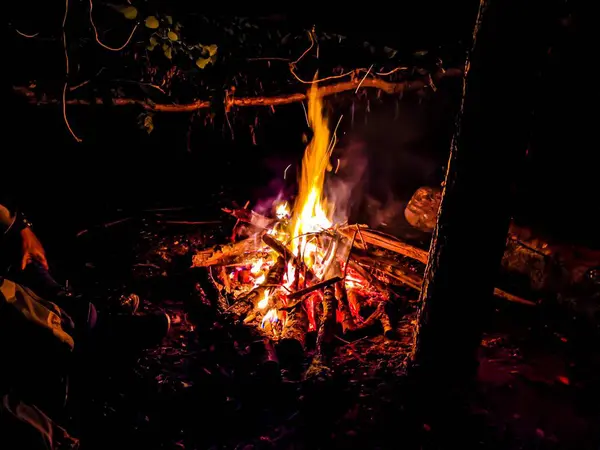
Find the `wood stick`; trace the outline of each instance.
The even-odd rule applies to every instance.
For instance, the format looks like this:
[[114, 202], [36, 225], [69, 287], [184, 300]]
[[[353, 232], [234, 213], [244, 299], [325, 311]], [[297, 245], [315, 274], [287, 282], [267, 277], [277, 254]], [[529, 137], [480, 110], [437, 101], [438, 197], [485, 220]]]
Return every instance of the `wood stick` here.
[[264, 296], [266, 290], [271, 289], [275, 286], [279, 286], [283, 280], [283, 278], [285, 271], [285, 260], [280, 256], [275, 263], [266, 274], [264, 282], [242, 297], [229, 309], [229, 312], [244, 319], [252, 309], [256, 307], [257, 300]]
[[[426, 264], [428, 259], [428, 252], [409, 244], [399, 240], [392, 236], [370, 230], [361, 229], [361, 234], [366, 244], [369, 244], [392, 251], [392, 252], [406, 256], [423, 263]], [[353, 234], [351, 229], [341, 230], [340, 231], [346, 238], [351, 239]], [[357, 247], [363, 250], [367, 250], [360, 240], [356, 240], [354, 244]]]
[[237, 258], [245, 254], [246, 253], [256, 251], [258, 247], [256, 237], [252, 237], [241, 241], [226, 245], [218, 245], [211, 248], [200, 251], [195, 254], [192, 259], [192, 267], [206, 267], [216, 265], [230, 264]]
[[306, 378], [317, 376], [323, 377], [328, 375], [330, 371], [328, 366], [331, 355], [333, 351], [333, 343], [335, 332], [335, 317], [337, 301], [335, 295], [335, 288], [332, 284], [324, 289], [322, 305], [323, 309], [317, 336], [316, 350], [310, 366], [305, 375]]
[[[319, 96], [324, 97], [347, 91], [355, 91], [357, 87], [378, 89], [389, 94], [401, 94], [405, 92], [423, 90], [431, 87], [430, 78], [437, 82], [443, 78], [462, 76], [463, 70], [456, 68], [450, 68], [445, 70], [441, 70], [421, 80], [394, 82], [388, 82], [379, 78], [364, 78], [358, 77], [354, 80], [331, 84], [319, 88]], [[112, 98], [109, 103], [113, 106], [138, 106], [148, 111], [171, 113], [194, 112], [201, 109], [208, 109], [213, 106], [210, 100], [198, 100], [185, 104], [158, 104], [143, 99], [125, 98]], [[227, 99], [225, 108], [238, 107], [254, 107], [275, 106], [301, 102], [307, 99], [307, 93], [294, 93], [269, 97], [239, 97], [231, 96]], [[13, 86], [13, 91], [27, 99], [30, 104], [41, 105], [60, 105], [62, 101], [58, 98], [50, 98], [45, 95], [38, 94], [33, 90], [24, 86]], [[101, 105], [105, 103], [103, 98], [97, 97], [90, 99], [68, 99], [65, 104], [85, 106]]]
[[385, 310], [384, 309], [379, 319], [379, 320], [382, 326], [384, 335], [387, 339], [393, 339], [395, 336], [395, 332], [391, 324], [391, 320], [390, 320], [389, 316]]
[[305, 288], [301, 290], [288, 295], [288, 300], [293, 300], [302, 297], [307, 294], [326, 287], [336, 283], [342, 280], [342, 277], [337, 276], [326, 280], [322, 281], [311, 286]]
[[304, 359], [304, 353], [306, 341], [306, 335], [308, 328], [308, 317], [303, 304], [300, 303], [288, 313], [285, 325], [282, 334], [282, 339], [280, 339], [276, 347], [277, 353], [282, 362], [287, 363], [296, 364]]
[[[401, 241], [394, 237], [369, 230], [361, 230], [366, 243], [386, 249], [426, 264], [428, 260], [428, 252]], [[535, 307], [536, 303], [506, 292], [498, 288], [494, 288], [494, 295], [509, 301]], [[352, 240], [352, 236], [349, 230], [339, 230], [346, 237]], [[361, 243], [355, 241], [354, 245], [364, 250], [366, 250]], [[409, 286], [417, 289], [414, 283], [418, 279], [414, 278]], [[418, 290], [420, 290], [420, 283], [418, 283]], [[401, 277], [401, 276], [395, 273], [396, 277]], [[351, 267], [356, 269], [356, 265]], [[366, 273], [363, 268], [363, 273], [360, 274]], [[419, 277], [421, 281], [423, 277]]]
[[326, 358], [330, 356], [331, 349], [331, 345], [333, 341], [335, 329], [335, 315], [337, 307], [337, 300], [335, 296], [335, 289], [334, 285], [329, 285], [324, 289], [322, 307], [323, 308], [317, 336], [316, 351], [321, 357]]

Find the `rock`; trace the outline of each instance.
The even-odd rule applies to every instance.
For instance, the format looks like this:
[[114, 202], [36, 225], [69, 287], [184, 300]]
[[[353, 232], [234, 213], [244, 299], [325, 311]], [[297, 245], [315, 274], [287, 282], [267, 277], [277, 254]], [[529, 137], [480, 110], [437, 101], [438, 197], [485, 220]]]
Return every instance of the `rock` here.
[[413, 195], [408, 204], [405, 210], [405, 217], [410, 225], [424, 232], [432, 232], [435, 226], [437, 218], [437, 214], [441, 200], [441, 189], [433, 187], [420, 187]]

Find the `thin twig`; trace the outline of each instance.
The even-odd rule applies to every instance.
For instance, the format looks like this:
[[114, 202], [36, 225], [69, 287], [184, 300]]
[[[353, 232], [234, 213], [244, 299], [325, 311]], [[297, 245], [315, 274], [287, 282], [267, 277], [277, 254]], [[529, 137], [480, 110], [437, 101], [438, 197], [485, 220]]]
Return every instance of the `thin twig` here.
[[368, 76], [373, 66], [373, 64], [372, 64], [367, 71], [367, 72], [360, 82], [359, 83], [355, 91], [355, 93], [359, 93], [358, 92], [364, 81]]
[[[332, 136], [328, 149], [327, 154], [330, 155], [334, 148], [337, 142], [337, 130], [340, 124], [343, 117], [343, 115], [341, 115], [337, 123], [333, 133]], [[338, 160], [338, 167], [339, 165], [339, 158]]]
[[303, 101], [302, 100], [301, 105], [303, 109], [307, 125], [308, 126], [310, 127], [310, 124], [306, 108]]
[[306, 54], [310, 52], [310, 51], [314, 46], [314, 42], [313, 31], [309, 31], [308, 34], [311, 41], [311, 43], [308, 49], [305, 50], [298, 59], [291, 63], [291, 65], [295, 65], [301, 60], [305, 57]]
[[248, 58], [247, 61], [279, 61], [290, 62], [290, 59], [288, 58], [274, 57], [259, 57], [255, 58]]
[[[69, 90], [72, 92], [86, 85], [91, 82], [91, 78], [90, 80], [87, 80], [75, 86], [70, 87]], [[97, 77], [105, 68], [106, 67], [102, 67], [96, 74], [94, 77]]]
[[28, 38], [34, 38], [39, 35], [39, 32], [35, 33], [30, 35], [22, 32], [17, 29], [15, 29], [16, 33], [23, 37]]
[[409, 68], [407, 67], [401, 66], [395, 68], [390, 71], [386, 72], [375, 72], [375, 75], [382, 76], [387, 76], [392, 74], [398, 71], [402, 70], [406, 70]]
[[106, 45], [100, 41], [97, 29], [93, 19], [93, 0], [89, 0], [89, 6], [90, 4], [89, 13], [89, 17], [94, 33], [96, 42], [102, 47], [108, 50], [113, 51], [120, 51], [124, 49], [128, 45], [132, 38], [139, 25], [140, 24], [136, 24], [133, 28], [129, 36], [126, 41], [122, 46], [114, 48]]
[[77, 143], [82, 142], [82, 139], [77, 136], [71, 127], [66, 113], [66, 96], [68, 85], [68, 80], [70, 71], [69, 64], [69, 60], [65, 26], [67, 21], [69, 8], [69, 0], [65, 0], [65, 10], [62, 25], [62, 30], [63, 44], [65, 56], [66, 72], [66, 78], [63, 89], [62, 96], [62, 111], [64, 120], [67, 128]]
[[322, 82], [330, 80], [343, 78], [348, 76], [355, 72], [354, 70], [349, 71], [339, 75], [334, 75], [323, 78], [311, 80], [312, 81], [305, 80], [299, 77], [295, 72], [294, 68], [290, 66], [290, 71], [293, 76], [294, 76], [296, 80], [304, 84], [313, 84]]
[[347, 273], [350, 259], [352, 254], [352, 250], [356, 236], [357, 235], [359, 231], [358, 225], [352, 239], [347, 257], [345, 262], [343, 278], [345, 280], [347, 276]]

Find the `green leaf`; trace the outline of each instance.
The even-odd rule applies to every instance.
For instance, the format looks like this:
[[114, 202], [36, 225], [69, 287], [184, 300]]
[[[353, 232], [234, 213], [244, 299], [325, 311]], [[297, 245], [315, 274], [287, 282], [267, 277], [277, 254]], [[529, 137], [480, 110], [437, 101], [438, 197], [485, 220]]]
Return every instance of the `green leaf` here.
[[150, 44], [154, 46], [158, 44], [158, 42], [155, 36], [151, 36], [149, 40]]
[[166, 19], [169, 25], [172, 25], [173, 23], [173, 21], [172, 16], [168, 16], [167, 14]]
[[422, 51], [418, 51], [413, 54], [416, 56], [424, 56], [429, 53], [428, 52], [427, 50], [420, 50]]
[[201, 58], [203, 57], [196, 59], [196, 66], [201, 69], [203, 69], [209, 64], [210, 60], [209, 58]]
[[152, 29], [156, 29], [159, 27], [159, 23], [158, 19], [154, 16], [148, 16], [145, 20], [145, 26], [148, 28]]
[[169, 39], [169, 40], [173, 41], [177, 41], [179, 37], [178, 34], [173, 31], [169, 31], [167, 35]]

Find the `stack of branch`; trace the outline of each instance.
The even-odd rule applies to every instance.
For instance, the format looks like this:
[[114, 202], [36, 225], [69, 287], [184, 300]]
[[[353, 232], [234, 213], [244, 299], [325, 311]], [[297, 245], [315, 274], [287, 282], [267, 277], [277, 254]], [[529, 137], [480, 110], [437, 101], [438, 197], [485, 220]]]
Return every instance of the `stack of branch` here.
[[[321, 375], [327, 372], [327, 365], [332, 353], [334, 338], [339, 321], [340, 332], [345, 334], [365, 330], [379, 324], [386, 338], [393, 338], [395, 331], [387, 311], [388, 300], [394, 296], [393, 287], [400, 285], [417, 290], [421, 289], [423, 271], [428, 258], [426, 251], [396, 238], [358, 225], [335, 227], [324, 231], [316, 237], [326, 249], [327, 267], [319, 277], [283, 244], [266, 232], [276, 221], [268, 220], [253, 213], [234, 214], [240, 220], [252, 224], [256, 220], [256, 234], [244, 240], [224, 246], [218, 246], [198, 253], [193, 260], [194, 267], [216, 267], [247, 263], [258, 254], [268, 254], [270, 249], [278, 255], [277, 262], [270, 268], [263, 283], [236, 299], [227, 311], [246, 323], [255, 318], [256, 305], [266, 289], [276, 289], [282, 285], [284, 269], [290, 265], [294, 267], [295, 278], [290, 292], [285, 293], [286, 301], [272, 305], [287, 314], [282, 331], [277, 340], [277, 353], [288, 360], [301, 361], [306, 353], [307, 335], [313, 322], [316, 329], [316, 348], [308, 375]], [[493, 294], [509, 301], [530, 305], [534, 303], [497, 288]], [[360, 288], [352, 281], [358, 279]], [[223, 271], [223, 277], [227, 279], [227, 273]], [[304, 283], [300, 287], [300, 277]], [[347, 279], [352, 274], [353, 280]]]

